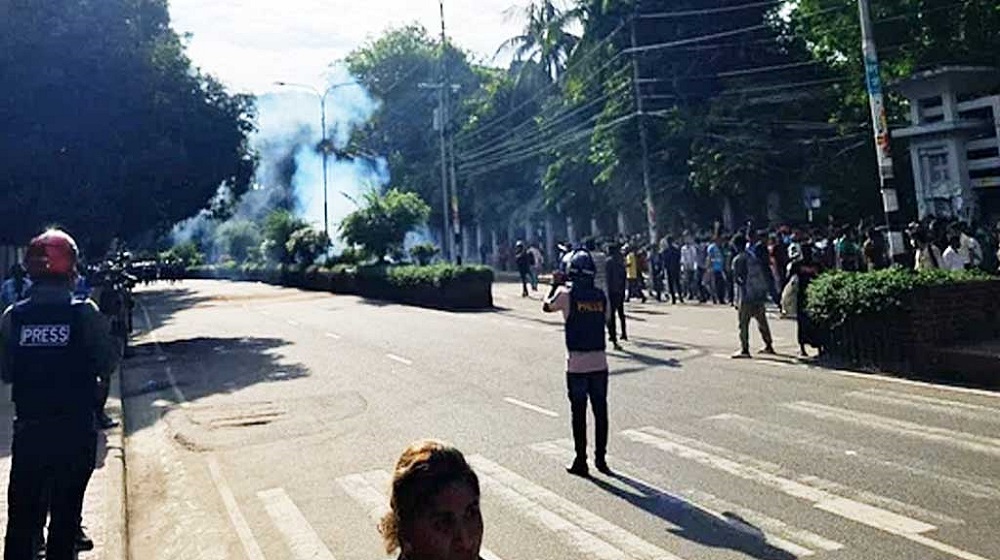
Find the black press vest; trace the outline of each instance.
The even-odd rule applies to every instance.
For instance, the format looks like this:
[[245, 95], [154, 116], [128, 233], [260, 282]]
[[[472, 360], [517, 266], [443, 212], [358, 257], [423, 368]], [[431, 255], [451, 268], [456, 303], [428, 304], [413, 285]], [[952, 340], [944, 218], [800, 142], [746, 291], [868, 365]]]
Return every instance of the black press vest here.
[[581, 352], [602, 351], [606, 349], [605, 334], [607, 300], [604, 293], [600, 288], [576, 286], [571, 288], [570, 295], [570, 308], [565, 327], [565, 337], [568, 350]]
[[82, 329], [84, 300], [47, 303], [34, 303], [29, 299], [15, 305], [11, 315], [11, 333], [7, 349], [8, 360], [6, 366], [10, 368], [12, 383], [12, 395], [18, 421], [77, 420], [84, 424], [91, 418], [95, 407], [96, 372], [85, 343]]

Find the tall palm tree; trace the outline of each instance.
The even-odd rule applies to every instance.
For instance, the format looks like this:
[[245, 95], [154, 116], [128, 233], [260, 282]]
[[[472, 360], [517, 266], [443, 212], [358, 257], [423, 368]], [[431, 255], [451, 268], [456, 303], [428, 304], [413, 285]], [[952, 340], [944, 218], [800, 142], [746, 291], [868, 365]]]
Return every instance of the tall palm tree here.
[[[566, 63], [573, 51], [581, 40], [567, 29], [581, 18], [581, 12], [579, 8], [560, 9], [553, 0], [536, 0], [519, 11], [525, 22], [525, 26], [521, 34], [505, 41], [498, 50], [497, 54], [510, 50], [514, 50], [514, 59], [519, 62], [534, 61], [544, 70], [549, 79], [556, 82], [561, 75]], [[522, 71], [531, 65], [524, 64], [520, 67]]]

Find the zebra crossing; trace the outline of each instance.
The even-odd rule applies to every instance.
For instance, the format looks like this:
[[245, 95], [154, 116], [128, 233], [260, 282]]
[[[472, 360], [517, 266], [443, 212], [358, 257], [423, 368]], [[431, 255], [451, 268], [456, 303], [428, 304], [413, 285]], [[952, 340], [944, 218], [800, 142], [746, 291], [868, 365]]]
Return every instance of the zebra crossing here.
[[[487, 530], [481, 557], [487, 560], [522, 558], [591, 558], [601, 560], [692, 560], [696, 558], [869, 558], [879, 556], [861, 545], [860, 532], [888, 542], [887, 550], [905, 550], [900, 557], [981, 560], [1000, 558], [997, 541], [969, 550], [957, 535], [971, 523], [962, 510], [937, 511], [935, 505], [854, 486], [831, 473], [806, 471], [786, 464], [781, 457], [756, 456], [718, 443], [727, 437], [778, 443], [820, 459], [848, 459], [880, 475], [935, 484], [936, 491], [975, 503], [989, 511], [1000, 512], [1000, 478], [947, 470], [923, 458], [897, 455], [878, 447], [840, 440], [787, 416], [788, 424], [735, 412], [704, 416], [696, 436], [653, 425], [622, 429], [613, 434], [612, 477], [598, 474], [589, 482], [562, 474], [561, 466], [573, 459], [573, 443], [567, 438], [537, 442], [495, 454], [471, 452], [467, 459], [480, 477]], [[986, 426], [996, 423], [1000, 409], [905, 392], [871, 390], [844, 394], [836, 405], [794, 400], [778, 408], [834, 426], [841, 423], [916, 439], [946, 451], [978, 454], [986, 461], [994, 461], [998, 443], [990, 431], [982, 434], [917, 423], [892, 414], [924, 405], [946, 417]], [[283, 558], [324, 560], [384, 556], [380, 550], [359, 551], [343, 545], [330, 545], [330, 535], [318, 535], [288, 489], [269, 488], [258, 491], [256, 507], [265, 509], [271, 528], [283, 541], [288, 552]], [[387, 469], [378, 468], [335, 476], [332, 491], [353, 520], [341, 525], [372, 532], [387, 509], [391, 474]], [[705, 477], [676, 476], [674, 468], [687, 463]], [[490, 530], [492, 520], [521, 528], [516, 532]], [[852, 402], [876, 404], [881, 414], [851, 408]]]

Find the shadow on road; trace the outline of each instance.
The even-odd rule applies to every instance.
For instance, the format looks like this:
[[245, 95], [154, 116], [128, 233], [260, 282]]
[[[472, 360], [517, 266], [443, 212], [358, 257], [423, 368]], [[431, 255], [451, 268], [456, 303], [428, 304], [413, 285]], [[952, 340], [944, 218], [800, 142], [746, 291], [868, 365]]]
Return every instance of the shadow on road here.
[[[182, 287], [178, 284], [172, 285], [163, 284], [143, 289], [136, 294], [137, 300], [148, 307], [155, 307], [156, 313], [149, 312], [149, 319], [151, 324], [148, 328], [154, 330], [164, 325], [179, 311], [210, 301], [212, 298], [197, 294], [194, 290]], [[145, 331], [147, 327], [140, 305], [136, 305], [134, 312], [134, 323], [135, 331]]]
[[[285, 362], [275, 350], [290, 343], [284, 340], [275, 338], [236, 337], [232, 338], [199, 337], [159, 343], [147, 342], [134, 347], [135, 356], [127, 361], [123, 374], [122, 389], [124, 398], [130, 401], [130, 408], [146, 401], [137, 398], [148, 395], [148, 400], [158, 399], [177, 406], [179, 399], [170, 382], [174, 381], [187, 402], [194, 403], [207, 396], [238, 391], [244, 388], [262, 383], [276, 383], [308, 376], [309, 372], [304, 366]], [[160, 416], [150, 414], [130, 414], [127, 423], [128, 435], [146, 428]], [[168, 366], [173, 379], [168, 374]]]
[[636, 491], [629, 491], [597, 478], [590, 479], [595, 485], [635, 506], [676, 526], [668, 531], [677, 536], [709, 547], [731, 549], [761, 560], [793, 560], [797, 558], [794, 554], [767, 543], [765, 533], [733, 512], [723, 512], [720, 516], [704, 510], [682, 498], [664, 492], [621, 474], [613, 474], [614, 478]]

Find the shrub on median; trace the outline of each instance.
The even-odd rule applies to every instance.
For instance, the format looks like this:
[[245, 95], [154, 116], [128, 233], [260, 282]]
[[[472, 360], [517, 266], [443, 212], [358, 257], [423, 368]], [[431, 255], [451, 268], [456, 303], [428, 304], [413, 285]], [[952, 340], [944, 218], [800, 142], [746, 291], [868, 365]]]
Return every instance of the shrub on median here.
[[330, 268], [290, 265], [274, 266], [249, 264], [241, 267], [200, 266], [188, 268], [188, 276], [194, 278], [222, 278], [236, 280], [251, 280], [306, 289], [328, 291], [430, 307], [452, 309], [482, 309], [492, 307], [492, 291], [493, 271], [487, 267], [440, 264], [428, 266], [389, 266], [383, 265], [359, 266], [339, 264]]
[[980, 271], [960, 271], [930, 270], [915, 272], [898, 267], [866, 273], [860, 273], [837, 271], [824, 274], [810, 284], [807, 295], [807, 309], [813, 320], [826, 329], [836, 328], [852, 317], [875, 315], [889, 317], [894, 313], [902, 310], [918, 288], [964, 283], [964, 282], [987, 280], [991, 278]]

